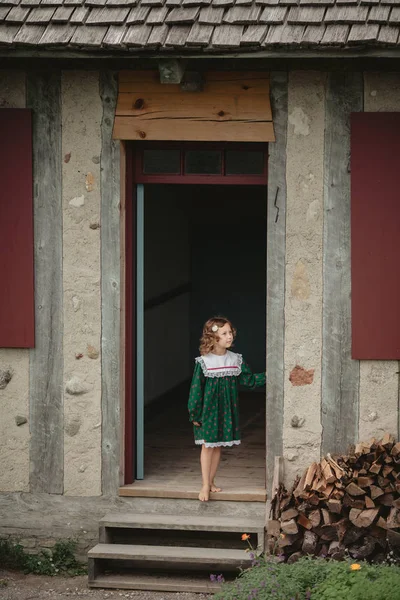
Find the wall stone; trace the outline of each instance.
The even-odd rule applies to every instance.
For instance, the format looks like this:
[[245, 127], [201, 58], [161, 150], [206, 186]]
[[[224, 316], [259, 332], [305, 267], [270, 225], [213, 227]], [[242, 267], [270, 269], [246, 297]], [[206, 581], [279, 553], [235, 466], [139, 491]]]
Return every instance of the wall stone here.
[[63, 240], [64, 328], [64, 391], [65, 421], [64, 441], [65, 453], [64, 474], [64, 494], [79, 496], [93, 496], [101, 494], [101, 369], [100, 348], [101, 326], [100, 257], [100, 240], [101, 228], [90, 227], [95, 222], [100, 223], [100, 170], [98, 158], [101, 151], [101, 127], [102, 109], [99, 91], [99, 73], [67, 71], [62, 73], [62, 98], [63, 210], [64, 225]]
[[[360, 408], [359, 427], [360, 439], [367, 440], [372, 437], [380, 437], [386, 430], [398, 436], [399, 374], [399, 361], [374, 361], [360, 361]], [[398, 112], [400, 105], [400, 72], [364, 72], [364, 112]], [[373, 148], [373, 139], [371, 143]]]
[[290, 486], [296, 474], [313, 461], [319, 459], [321, 439], [321, 358], [322, 336], [322, 252], [323, 230], [323, 168], [325, 101], [325, 75], [317, 72], [299, 72], [290, 72], [288, 98], [287, 171], [286, 255], [285, 330], [285, 393], [283, 441], [286, 483]]
[[[0, 353], [0, 372], [2, 373], [0, 389], [0, 438], [1, 442], [0, 461], [0, 491], [27, 491], [29, 487], [29, 426], [28, 422], [17, 425], [16, 418], [21, 417], [28, 420], [29, 414], [29, 349], [13, 349], [1, 348]], [[22, 108], [26, 107], [25, 92], [25, 73], [21, 71], [1, 71], [0, 78], [0, 108]]]

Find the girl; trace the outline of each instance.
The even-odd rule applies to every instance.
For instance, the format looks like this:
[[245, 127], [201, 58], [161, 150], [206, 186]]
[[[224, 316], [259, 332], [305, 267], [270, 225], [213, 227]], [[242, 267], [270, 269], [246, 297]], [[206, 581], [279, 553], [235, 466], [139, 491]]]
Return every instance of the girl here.
[[200, 343], [200, 357], [196, 358], [188, 405], [190, 421], [194, 424], [195, 443], [202, 446], [200, 459], [202, 478], [202, 486], [199, 496], [199, 501], [208, 501], [210, 493], [222, 491], [215, 485], [215, 478], [221, 455], [221, 447], [241, 444], [239, 427], [238, 384], [251, 388], [263, 386], [266, 378], [265, 373], [253, 374], [241, 355], [229, 350], [236, 336], [236, 331], [229, 320], [222, 317], [208, 319], [203, 328], [203, 333]]

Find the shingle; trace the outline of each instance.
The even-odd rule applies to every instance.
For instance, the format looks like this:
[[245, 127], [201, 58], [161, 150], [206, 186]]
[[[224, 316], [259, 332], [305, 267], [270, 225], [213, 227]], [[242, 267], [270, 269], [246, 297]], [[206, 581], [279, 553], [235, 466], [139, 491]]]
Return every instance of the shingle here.
[[106, 25], [123, 23], [131, 9], [127, 8], [110, 8], [106, 7], [104, 8], [95, 8], [91, 10], [89, 15], [86, 21], [86, 24], [108, 24]]
[[61, 6], [59, 7], [58, 7], [53, 15], [52, 20], [54, 22], [67, 23], [69, 20], [75, 9], [72, 7]]
[[64, 0], [64, 5], [69, 6], [79, 7], [82, 6], [83, 2], [83, 0]]
[[345, 44], [350, 30], [350, 26], [341, 24], [335, 25], [332, 24], [327, 26], [325, 33], [322, 39], [322, 45], [341, 45]]
[[168, 8], [166, 7], [161, 7], [157, 8], [153, 8], [151, 9], [146, 21], [147, 24], [158, 25], [162, 25], [165, 21], [165, 19], [168, 13]]
[[47, 27], [44, 33], [39, 42], [39, 45], [45, 45], [49, 46], [54, 45], [67, 45], [71, 39], [76, 29], [76, 26], [72, 26], [69, 24], [58, 24], [51, 23]]
[[136, 5], [137, 4], [137, 0], [106, 0], [106, 6], [117, 7], [131, 7]]
[[115, 25], [111, 25], [108, 29], [107, 33], [103, 40], [102, 45], [105, 47], [111, 47], [120, 48], [122, 45], [122, 41], [125, 34], [127, 30], [127, 26]]
[[192, 27], [188, 36], [186, 43], [189, 46], [208, 46], [210, 42], [214, 29], [213, 25], [206, 25], [195, 23]]
[[101, 47], [102, 41], [106, 34], [107, 30], [107, 26], [85, 26], [77, 27], [77, 28], [70, 42], [71, 46], [94, 47]]
[[101, 7], [105, 6], [106, 2], [106, 0], [84, 0], [85, 5], [91, 7]]
[[215, 7], [226, 7], [233, 6], [234, 4], [234, 0], [213, 0], [212, 5]]
[[229, 9], [225, 15], [223, 21], [224, 23], [233, 24], [258, 24], [258, 19], [262, 9], [258, 6], [254, 5], [250, 7], [238, 7], [236, 6]]
[[275, 6], [279, 5], [279, 0], [256, 0], [256, 4], [262, 5], [265, 6], [265, 5], [270, 6]]
[[191, 24], [195, 22], [200, 10], [199, 7], [194, 7], [192, 8], [173, 8], [168, 15], [165, 22], [169, 24]]
[[243, 32], [243, 26], [235, 25], [221, 25], [215, 28], [212, 39], [212, 45], [217, 48], [222, 48], [239, 47]]
[[77, 7], [76, 6], [70, 20], [71, 24], [72, 23], [80, 24], [84, 22], [89, 12], [89, 9], [85, 7], [81, 6]]
[[19, 4], [19, 0], [0, 0], [0, 4], [1, 6], [3, 5], [11, 7], [12, 6], [16, 6]]
[[32, 9], [27, 19], [27, 23], [36, 24], [44, 23], [48, 23], [52, 17], [56, 9], [52, 7], [46, 8], [37, 7], [37, 8]]
[[18, 23], [23, 22], [26, 18], [29, 13], [30, 9], [30, 8], [18, 6], [14, 6], [8, 14], [6, 20], [8, 22], [13, 23], [11, 22]]
[[339, 5], [358, 5], [359, 0], [336, 0], [336, 4]]
[[368, 7], [364, 6], [359, 6], [355, 7], [351, 6], [336, 6], [328, 8], [325, 17], [325, 22], [328, 23], [340, 24], [341, 23], [361, 23], [365, 22], [368, 14]]
[[164, 1], [162, 0], [141, 0], [140, 4], [142, 5], [140, 6], [145, 6], [150, 8], [155, 7], [160, 7], [164, 6]]
[[288, 9], [285, 7], [266, 7], [263, 11], [259, 19], [259, 23], [275, 24], [279, 24], [283, 23]]
[[151, 27], [143, 24], [141, 25], [135, 25], [128, 28], [126, 33], [123, 39], [123, 43], [130, 47], [141, 47], [146, 44], [151, 32]]
[[347, 40], [347, 44], [363, 42], [365, 43], [374, 41], [377, 39], [379, 31], [379, 24], [373, 24], [367, 25], [352, 25], [349, 36]]
[[27, 6], [32, 7], [37, 6], [40, 4], [40, 0], [22, 0], [20, 4], [22, 5], [20, 6]]
[[398, 5], [398, 0], [381, 0], [381, 4], [386, 5]]
[[302, 38], [301, 43], [307, 45], [319, 44], [321, 41], [325, 31], [325, 27], [322, 25], [310, 25], [307, 26]]
[[191, 25], [175, 25], [171, 27], [165, 42], [165, 47], [181, 47], [185, 45], [186, 41], [191, 29]]
[[280, 3], [278, 3], [282, 6], [296, 6], [299, 4], [298, 0], [280, 0]]
[[203, 6], [207, 6], [211, 4], [212, 0], [182, 0], [182, 6], [184, 7]]
[[170, 7], [174, 7], [182, 5], [181, 4], [181, 0], [166, 0], [166, 6]]
[[391, 26], [381, 26], [378, 37], [378, 42], [385, 44], [392, 45], [396, 45], [399, 38], [399, 32], [398, 28]]
[[224, 8], [203, 7], [200, 11], [199, 17], [198, 18], [198, 22], [202, 24], [209, 24], [216, 25], [221, 24], [224, 13]]
[[12, 44], [17, 33], [20, 28], [20, 25], [11, 25], [3, 24], [0, 28], [0, 45], [10, 45]]
[[150, 35], [147, 41], [146, 46], [158, 47], [164, 44], [169, 31], [169, 27], [165, 24], [157, 27], [153, 27]]
[[[250, 6], [254, 5], [253, 2], [253, 0], [236, 0], [235, 3], [235, 7], [246, 6]], [[257, 6], [257, 3], [256, 4]]]
[[268, 25], [249, 25], [245, 30], [242, 36], [240, 43], [241, 46], [259, 46], [264, 40], [267, 34], [268, 30]]
[[19, 30], [13, 42], [17, 44], [30, 45], [37, 45], [45, 30], [45, 25], [30, 25], [24, 24]]
[[129, 14], [127, 19], [127, 23], [128, 25], [133, 24], [139, 24], [144, 23], [151, 8], [147, 7], [137, 6], [133, 8], [132, 8]]
[[6, 18], [11, 9], [11, 7], [9, 6], [0, 6], [0, 21], [4, 21]]
[[60, 6], [63, 4], [63, 0], [41, 0], [40, 6], [42, 7], [45, 6]]
[[300, 43], [303, 37], [305, 29], [305, 26], [301, 25], [276, 25], [270, 27], [266, 38], [263, 45], [295, 45]]
[[390, 10], [390, 6], [373, 6], [370, 10], [368, 17], [368, 23], [386, 23], [388, 20]]
[[288, 16], [288, 24], [312, 24], [319, 23], [323, 22], [323, 19], [325, 11], [325, 7], [291, 7]]
[[335, 4], [335, 0], [300, 0], [300, 4], [301, 6], [305, 5], [320, 6], [326, 6], [333, 5]]
[[398, 8], [392, 8], [390, 15], [390, 23], [400, 23], [400, 7]]

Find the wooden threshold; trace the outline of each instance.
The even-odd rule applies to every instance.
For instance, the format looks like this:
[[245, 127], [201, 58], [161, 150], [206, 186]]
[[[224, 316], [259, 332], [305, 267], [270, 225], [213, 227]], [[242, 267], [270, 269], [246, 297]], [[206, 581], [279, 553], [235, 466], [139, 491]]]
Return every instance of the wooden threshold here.
[[[200, 489], [200, 485], [175, 486], [171, 485], [157, 485], [149, 483], [145, 481], [136, 481], [135, 483], [123, 486], [119, 488], [119, 496], [130, 497], [169, 498], [178, 499], [197, 499]], [[211, 501], [260, 502], [265, 502], [267, 497], [265, 488], [259, 487], [249, 487], [241, 485], [234, 488], [231, 483], [218, 493], [211, 493], [210, 498]], [[223, 485], [222, 477], [218, 481], [222, 487]]]

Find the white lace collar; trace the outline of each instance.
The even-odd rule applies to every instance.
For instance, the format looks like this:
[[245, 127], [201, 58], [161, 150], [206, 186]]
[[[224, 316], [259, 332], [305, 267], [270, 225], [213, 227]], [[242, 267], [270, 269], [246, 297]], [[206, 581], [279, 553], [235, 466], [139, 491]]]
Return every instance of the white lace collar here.
[[241, 355], [228, 350], [225, 355], [218, 355], [211, 353], [196, 358], [196, 362], [200, 364], [205, 376], [213, 378], [217, 377], [236, 376], [240, 375], [243, 360]]

